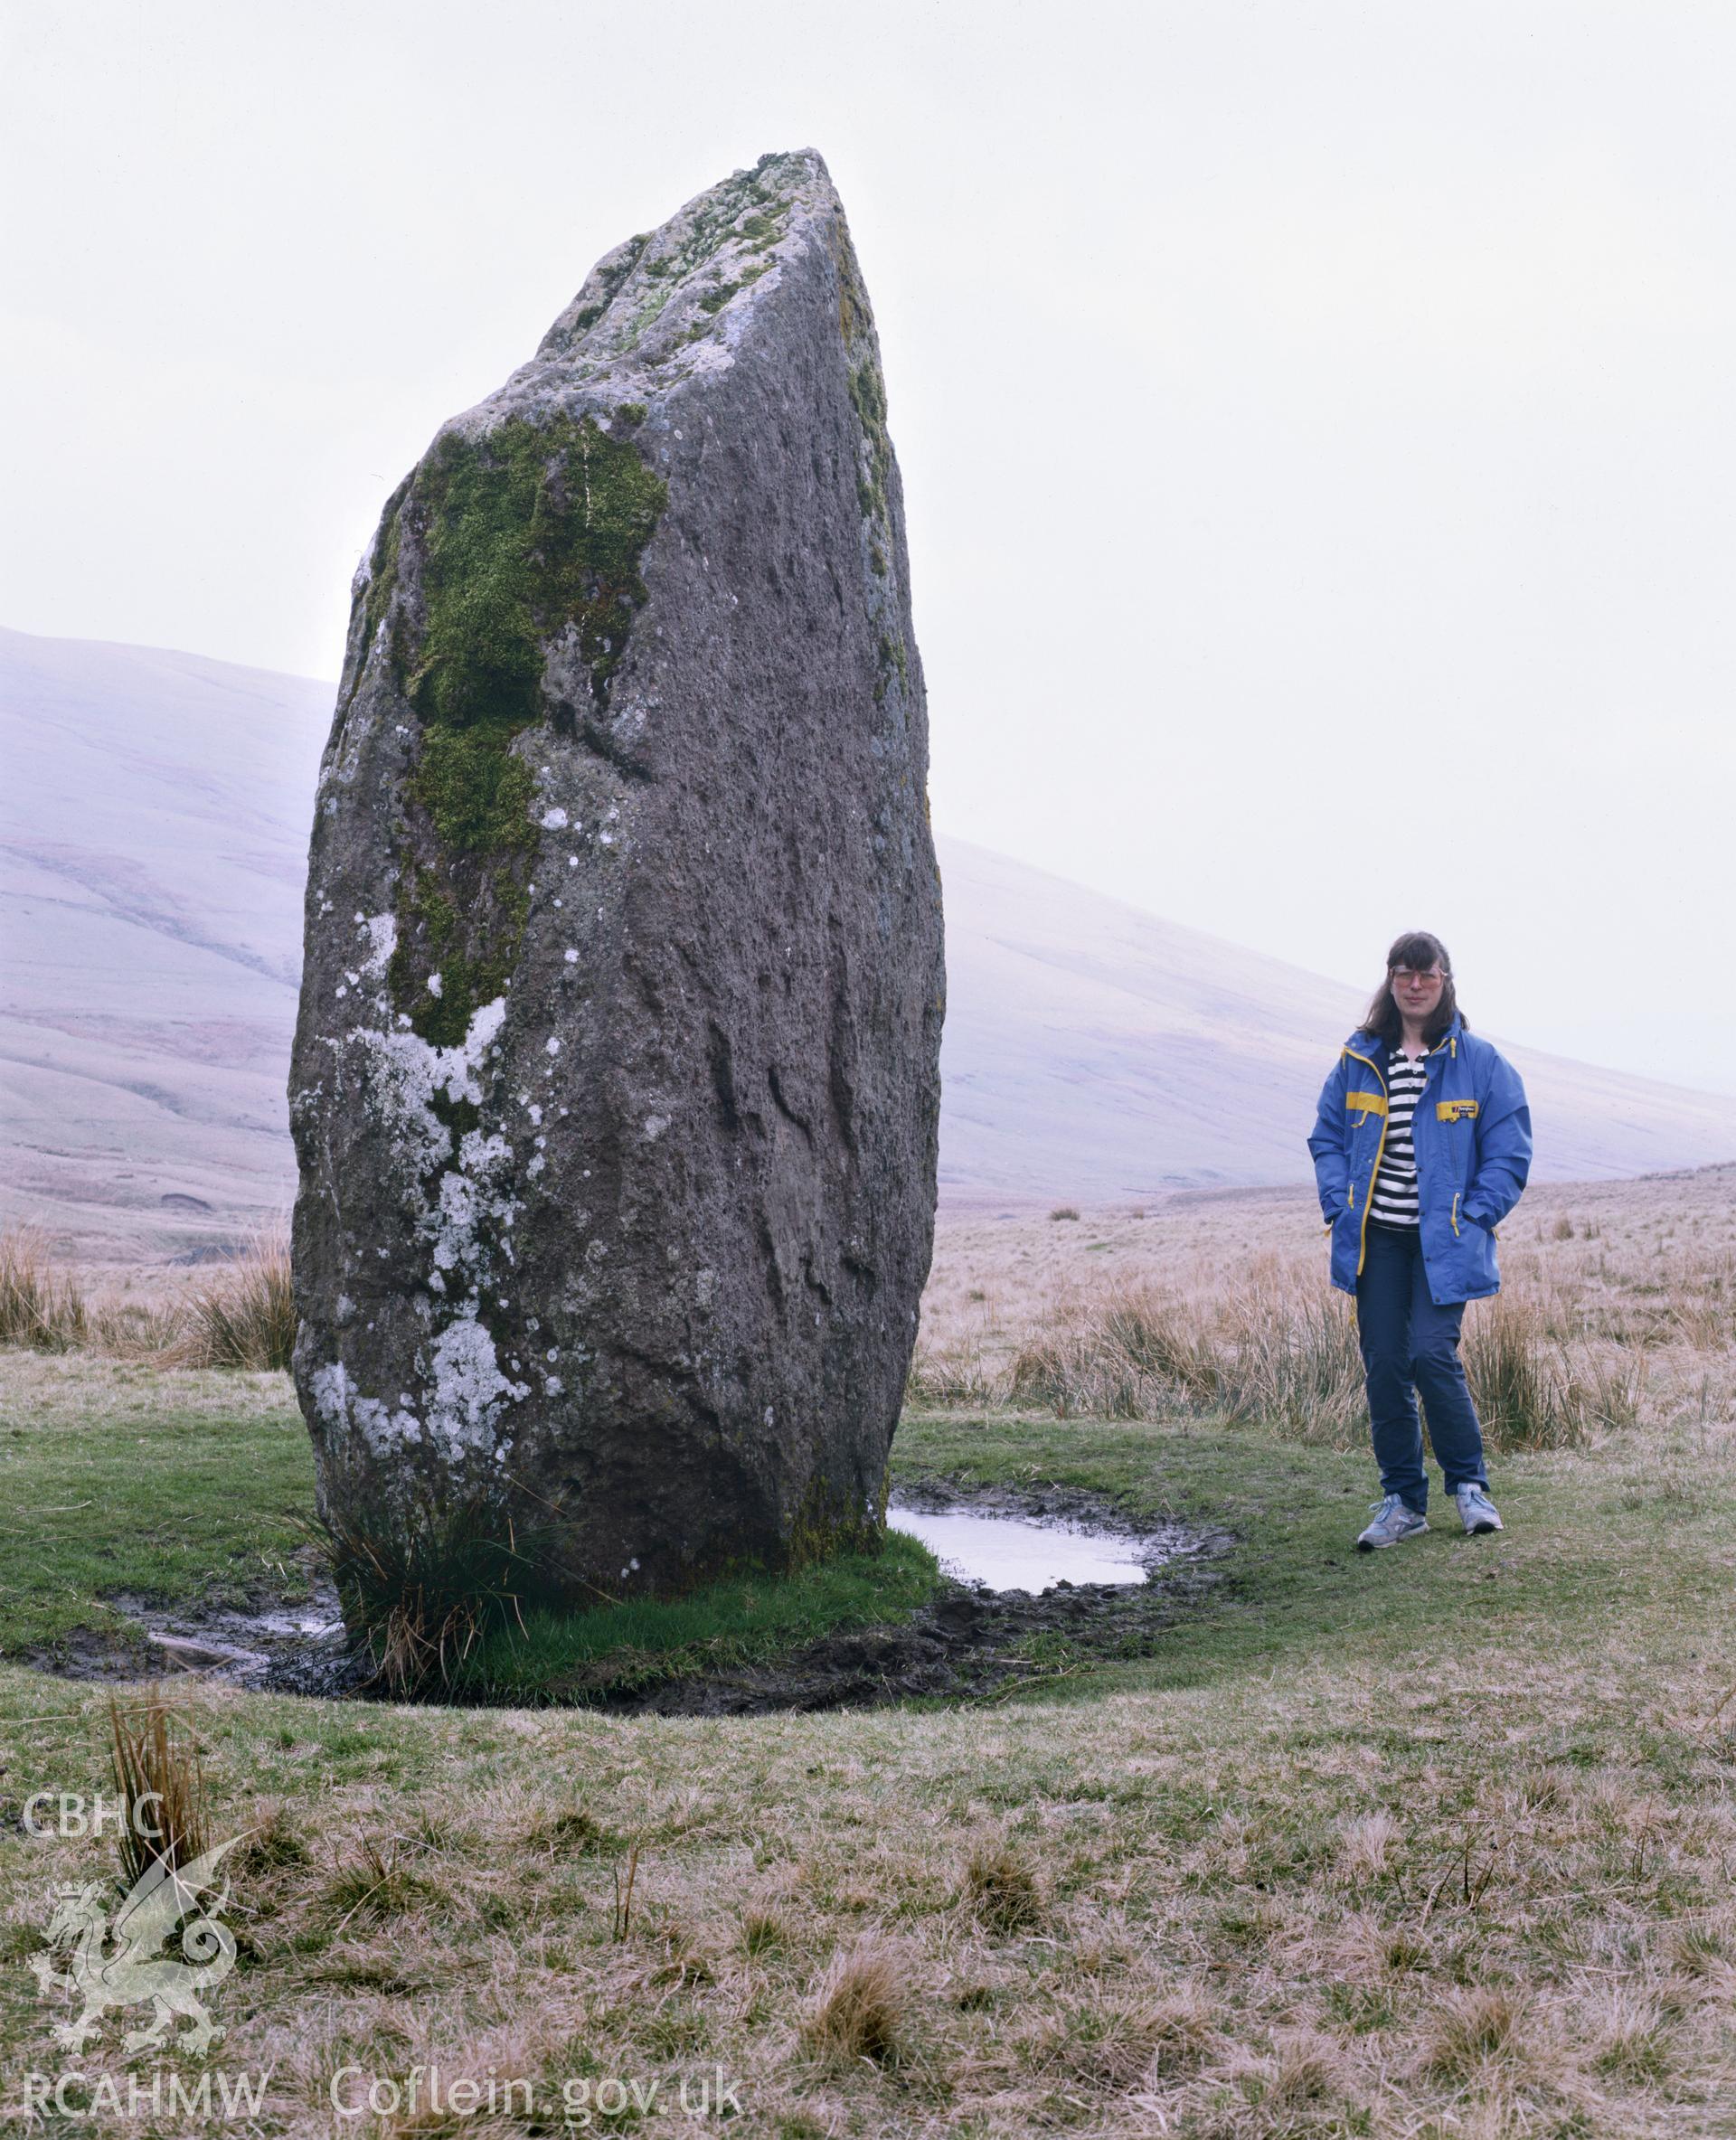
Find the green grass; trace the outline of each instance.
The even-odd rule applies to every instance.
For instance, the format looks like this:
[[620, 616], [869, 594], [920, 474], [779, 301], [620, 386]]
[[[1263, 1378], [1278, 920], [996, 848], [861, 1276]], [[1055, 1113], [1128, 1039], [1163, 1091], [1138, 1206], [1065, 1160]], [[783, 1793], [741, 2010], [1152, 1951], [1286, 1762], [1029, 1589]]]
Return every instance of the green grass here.
[[237, 1603], [251, 1581], [293, 1579], [297, 1519], [312, 1510], [313, 1475], [308, 1437], [281, 1375], [161, 1372], [116, 1363], [45, 1363], [20, 1388], [18, 1357], [12, 1354], [0, 1400], [0, 1650], [13, 1656], [84, 1627], [120, 1634], [128, 1624], [103, 1596], [122, 1591], [163, 1603]]
[[[1729, 1517], [1719, 1495], [1651, 1490], [1557, 1457], [1508, 1459], [1495, 1483], [1512, 1529], [1499, 1540], [1465, 1540], [1438, 1494], [1428, 1536], [1382, 1556], [1351, 1550], [1373, 1485], [1367, 1457], [1266, 1439], [1247, 1429], [931, 1414], [906, 1416], [894, 1446], [893, 1480], [941, 1474], [976, 1484], [1056, 1484], [1100, 1491], [1137, 1518], [1172, 1514], [1228, 1528], [1238, 1537], [1219, 1596], [1173, 1627], [1156, 1658], [1070, 1680], [1071, 1699], [1091, 1699], [1109, 1683], [1184, 1687], [1255, 1666], [1299, 1665], [1349, 1643], [1377, 1660], [1462, 1623], [1492, 1636], [1544, 1618], [1584, 1628], [1618, 1626], [1653, 1599], [1663, 1578], [1684, 1610], [1716, 1610], [1729, 1583], [1719, 1548]], [[283, 1580], [313, 1505], [307, 1434], [283, 1380], [252, 1375], [226, 1407], [223, 1377], [114, 1367], [99, 1372], [103, 1400], [93, 1413], [79, 1406], [80, 1372], [67, 1367], [65, 1400], [8, 1405], [0, 1416], [0, 1641], [13, 1656], [82, 1627], [114, 1630], [126, 1625], [103, 1597], [120, 1590], [166, 1605], [234, 1602], [250, 1579]], [[462, 1696], [518, 1702], [579, 1698], [710, 1665], [754, 1662], [835, 1628], [902, 1617], [933, 1590], [934, 1562], [912, 1539], [896, 1536], [883, 1557], [843, 1557], [790, 1580], [723, 1583], [685, 1600], [625, 1604], [572, 1617], [534, 1610], [470, 1653], [456, 1684]], [[197, 1388], [197, 1409], [175, 1401]]]
[[[1135, 1516], [1174, 1515], [1227, 1527], [1239, 1537], [1220, 1598], [1172, 1628], [1159, 1654], [1117, 1682], [1159, 1687], [1200, 1684], [1254, 1668], [1297, 1668], [1350, 1647], [1371, 1662], [1402, 1659], [1420, 1640], [1479, 1641], [1541, 1623], [1584, 1631], [1620, 1627], [1667, 1591], [1681, 1611], [1718, 1613], [1729, 1598], [1728, 1545], [1734, 1494], [1694, 1486], [1665, 1461], [1649, 1485], [1618, 1468], [1564, 1457], [1517, 1456], [1495, 1464], [1495, 1496], [1511, 1528], [1497, 1538], [1466, 1539], [1435, 1475], [1429, 1534], [1382, 1554], [1359, 1555], [1353, 1543], [1379, 1490], [1371, 1457], [1264, 1438], [1254, 1430], [930, 1414], [904, 1419], [894, 1450], [894, 1479], [925, 1470], [982, 1485], [1047, 1482], [1110, 1493]], [[1102, 1672], [1070, 1698], [1091, 1700], [1105, 1688]]]
[[847, 1554], [780, 1579], [751, 1577], [717, 1583], [684, 1599], [627, 1601], [571, 1616], [539, 1608], [524, 1613], [523, 1625], [493, 1633], [471, 1652], [452, 1679], [456, 1696], [513, 1704], [591, 1699], [703, 1671], [763, 1661], [835, 1630], [903, 1619], [932, 1596], [939, 1579], [936, 1559], [912, 1537], [893, 1532], [881, 1555]]

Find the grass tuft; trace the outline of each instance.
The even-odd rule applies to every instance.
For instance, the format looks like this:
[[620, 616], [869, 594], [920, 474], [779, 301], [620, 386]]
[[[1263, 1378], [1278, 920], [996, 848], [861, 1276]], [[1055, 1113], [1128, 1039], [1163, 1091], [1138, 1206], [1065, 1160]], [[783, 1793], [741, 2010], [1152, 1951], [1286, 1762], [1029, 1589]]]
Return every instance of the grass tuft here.
[[288, 1372], [297, 1329], [288, 1241], [279, 1234], [259, 1236], [243, 1257], [220, 1278], [195, 1290], [184, 1306], [184, 1333], [176, 1349], [176, 1363], [184, 1366]]
[[83, 1297], [74, 1280], [56, 1276], [41, 1236], [28, 1228], [17, 1228], [0, 1235], [0, 1344], [24, 1346], [47, 1353], [65, 1353], [85, 1343], [89, 1334], [89, 1315]]
[[306, 1530], [338, 1592], [347, 1624], [363, 1634], [373, 1658], [373, 1682], [397, 1694], [453, 1686], [476, 1645], [487, 1635], [522, 1618], [521, 1599], [541, 1589], [547, 1535], [517, 1528], [509, 1513], [480, 1500], [445, 1504], [424, 1500], [391, 1519], [351, 1513], [335, 1497], [325, 1514]]
[[1495, 1450], [1565, 1448], [1577, 1446], [1585, 1437], [1586, 1419], [1557, 1349], [1549, 1340], [1537, 1306], [1504, 1296], [1489, 1303], [1467, 1328], [1462, 1349], [1467, 1378], [1487, 1446]]
[[1035, 1923], [1042, 1916], [1042, 1901], [1037, 1880], [1018, 1847], [1006, 1839], [979, 1841], [968, 1855], [964, 1874], [964, 1897], [980, 1922], [995, 1932], [1011, 1933]]
[[790, 1928], [786, 1919], [774, 1910], [756, 1905], [743, 1910], [740, 1925], [740, 1943], [743, 1951], [750, 1956], [758, 1956], [787, 1947], [791, 1943]]
[[1511, 2058], [1516, 2054], [1520, 2008], [1512, 1993], [1498, 1985], [1454, 1989], [1444, 1993], [1429, 2034], [1426, 2069], [1437, 2077], [1461, 2082], [1469, 2079], [1486, 2061]]
[[319, 1906], [336, 1929], [361, 1917], [382, 1919], [404, 1914], [429, 1901], [435, 1890], [429, 1881], [411, 1867], [400, 1837], [363, 1837], [354, 1856], [341, 1861], [319, 1893]]
[[893, 1956], [873, 1940], [865, 1940], [849, 1952], [837, 1955], [828, 1970], [799, 2032], [806, 2046], [822, 2059], [845, 2065], [864, 2059], [882, 2064], [896, 2059], [901, 2048], [905, 2010], [904, 1974]]
[[129, 1890], [161, 1860], [173, 1869], [193, 1863], [208, 1847], [204, 1783], [197, 1746], [183, 1719], [165, 1703], [159, 1690], [152, 1686], [143, 1701], [124, 1704], [112, 1693], [108, 1701], [111, 1771], [124, 1813], [117, 1841], [124, 1884]]

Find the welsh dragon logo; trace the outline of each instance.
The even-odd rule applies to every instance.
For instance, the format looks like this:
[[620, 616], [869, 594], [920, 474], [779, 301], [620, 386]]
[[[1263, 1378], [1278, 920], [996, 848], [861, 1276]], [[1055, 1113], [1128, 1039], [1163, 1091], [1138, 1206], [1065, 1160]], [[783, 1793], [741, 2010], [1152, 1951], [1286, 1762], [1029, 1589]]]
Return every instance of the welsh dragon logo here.
[[[129, 2032], [122, 2041], [125, 2054], [164, 2045], [177, 2016], [192, 2025], [175, 2040], [183, 2050], [203, 2055], [222, 2033], [206, 2013], [200, 1994], [222, 1981], [235, 1965], [236, 1941], [219, 1918], [229, 1900], [229, 1888], [206, 1909], [198, 1897], [214, 1887], [218, 1861], [243, 1837], [236, 1836], [177, 1869], [160, 1858], [142, 1875], [114, 1913], [112, 1928], [102, 1902], [105, 1882], [62, 1888], [46, 1934], [51, 1953], [30, 1958], [43, 1994], [58, 1989], [83, 1998], [83, 2011], [76, 2020], [56, 2025], [54, 2035], [63, 2044], [79, 2050], [99, 2028], [106, 2009], [151, 2003], [155, 2011], [151, 2025]], [[161, 1953], [184, 1918], [193, 1918], [179, 1935], [184, 1964]], [[51, 1957], [56, 1949], [71, 1949], [71, 1967], [56, 1971]]]

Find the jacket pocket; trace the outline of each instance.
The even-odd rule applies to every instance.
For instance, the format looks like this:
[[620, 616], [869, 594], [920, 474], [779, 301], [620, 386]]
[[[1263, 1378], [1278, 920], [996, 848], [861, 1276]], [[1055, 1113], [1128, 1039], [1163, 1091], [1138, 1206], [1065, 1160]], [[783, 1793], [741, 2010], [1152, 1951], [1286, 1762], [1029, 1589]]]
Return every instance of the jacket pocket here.
[[1467, 1217], [1461, 1208], [1458, 1213], [1459, 1248], [1469, 1290], [1479, 1292], [1499, 1287], [1499, 1277], [1495, 1241], [1492, 1230]]

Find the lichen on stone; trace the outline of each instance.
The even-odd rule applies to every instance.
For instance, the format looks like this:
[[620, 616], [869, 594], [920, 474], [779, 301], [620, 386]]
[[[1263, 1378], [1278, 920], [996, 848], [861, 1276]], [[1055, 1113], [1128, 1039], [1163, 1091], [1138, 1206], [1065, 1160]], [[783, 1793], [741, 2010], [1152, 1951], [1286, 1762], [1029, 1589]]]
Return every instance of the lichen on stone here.
[[888, 560], [897, 551], [892, 523], [889, 483], [894, 458], [887, 422], [887, 402], [872, 311], [848, 230], [840, 217], [831, 228], [832, 254], [837, 279], [839, 334], [844, 345], [849, 396], [858, 426], [857, 497], [864, 529], [865, 551], [870, 579], [870, 608], [878, 627], [876, 702], [883, 704], [896, 680], [901, 697], [910, 687], [909, 655]]
[[[740, 290], [768, 271], [771, 262], [764, 258], [787, 236], [795, 192], [807, 178], [801, 157], [772, 154], [701, 196], [649, 240], [627, 256], [622, 248], [594, 269], [574, 303], [545, 336], [539, 357], [569, 357], [581, 341], [586, 352], [615, 361], [656, 342], [658, 326], [675, 306], [676, 321], [670, 341], [662, 346], [662, 362], [705, 335], [707, 325]], [[698, 316], [680, 325], [685, 295]], [[707, 271], [717, 271], [720, 278], [693, 292]]]

